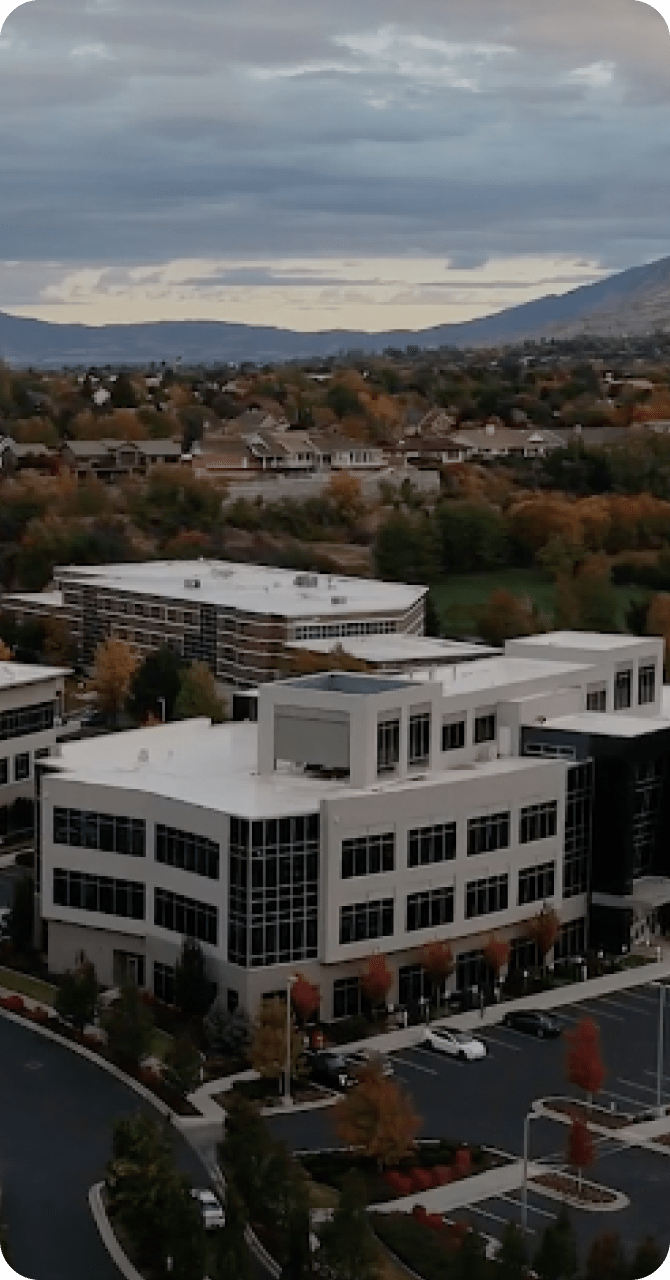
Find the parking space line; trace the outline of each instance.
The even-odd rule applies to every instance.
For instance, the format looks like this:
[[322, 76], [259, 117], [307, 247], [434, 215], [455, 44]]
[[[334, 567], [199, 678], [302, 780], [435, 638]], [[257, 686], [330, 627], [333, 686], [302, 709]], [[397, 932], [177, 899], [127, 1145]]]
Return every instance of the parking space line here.
[[589, 1002], [582, 1002], [581, 1007], [594, 1017], [600, 1016], [623, 1023], [627, 1020], [620, 1014], [615, 1014], [602, 1009], [599, 1004], [593, 1004]]
[[647, 1085], [629, 1080], [624, 1078], [617, 1077], [617, 1082], [622, 1084], [628, 1087], [632, 1087], [641, 1091], [650, 1093], [654, 1095], [656, 1094], [656, 1090], [655, 1086]]
[[507, 1043], [506, 1041], [490, 1035], [488, 1029], [484, 1034], [485, 1041], [486, 1041], [516, 1052], [521, 1052], [521, 1047], [517, 1045]]
[[658, 998], [656, 994], [649, 991], [645, 988], [637, 988], [639, 989], [619, 992], [619, 996], [623, 997], [630, 1002], [640, 1001], [648, 1007], [658, 1006]]
[[646, 1015], [650, 1010], [647, 1002], [645, 1002], [645, 1007], [641, 1008], [636, 1006], [629, 1001], [625, 1001], [609, 996], [602, 997], [602, 1002], [622, 1009], [629, 1013], [638, 1014], [642, 1016]]
[[439, 1074], [435, 1069], [426, 1066], [422, 1064], [413, 1062], [412, 1060], [394, 1055], [393, 1058], [393, 1063], [397, 1062], [404, 1066], [408, 1067], [414, 1070], [435, 1076]]
[[602, 1090], [602, 1096], [612, 1098], [625, 1103], [629, 1109], [634, 1108], [644, 1110], [646, 1105], [639, 1099], [610, 1090]]
[[[650, 1069], [645, 1069], [643, 1074], [653, 1077], [655, 1080], [657, 1077], [657, 1072]], [[670, 1075], [665, 1072], [662, 1076], [662, 1081], [670, 1081]]]
[[[555, 1219], [555, 1214], [535, 1206], [528, 1202], [527, 1208], [529, 1213], [532, 1212], [550, 1219]], [[509, 1204], [520, 1207], [522, 1206], [522, 1201], [512, 1196], [505, 1194], [501, 1194], [498, 1198]]]
[[[498, 1215], [489, 1210], [484, 1210], [476, 1204], [471, 1206], [463, 1206], [463, 1211], [492, 1220], [506, 1226], [510, 1222], [510, 1218]], [[534, 1229], [528, 1226], [528, 1232], [535, 1234]]]

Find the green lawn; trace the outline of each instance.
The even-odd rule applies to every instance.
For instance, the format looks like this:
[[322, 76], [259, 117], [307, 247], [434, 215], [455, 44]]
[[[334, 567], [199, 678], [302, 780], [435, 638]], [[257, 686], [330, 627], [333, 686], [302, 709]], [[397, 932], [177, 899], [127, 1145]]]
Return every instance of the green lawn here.
[[0, 967], [0, 986], [17, 993], [41, 1002], [51, 1007], [55, 1004], [57, 993], [57, 988], [40, 980], [4, 967]]
[[[476, 574], [455, 575], [433, 587], [436, 607], [440, 615], [446, 635], [477, 635], [477, 617], [488, 597], [496, 589], [502, 587], [517, 596], [529, 596], [538, 609], [552, 616], [554, 610], [555, 584], [535, 569], [506, 569]], [[632, 600], [639, 599], [646, 594], [643, 589], [629, 586], [614, 587], [620, 604], [619, 625], [623, 628], [625, 624], [624, 614]]]

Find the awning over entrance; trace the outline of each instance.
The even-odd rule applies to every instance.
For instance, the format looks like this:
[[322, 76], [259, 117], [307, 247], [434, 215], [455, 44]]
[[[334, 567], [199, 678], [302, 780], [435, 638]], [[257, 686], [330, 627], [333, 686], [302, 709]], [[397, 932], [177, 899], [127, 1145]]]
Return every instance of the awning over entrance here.
[[632, 909], [638, 914], [652, 911], [670, 902], [670, 877], [661, 877], [646, 876], [636, 879], [633, 883], [633, 890], [631, 894], [623, 895], [616, 895], [601, 893], [593, 893], [592, 898], [593, 904], [603, 906], [624, 909]]

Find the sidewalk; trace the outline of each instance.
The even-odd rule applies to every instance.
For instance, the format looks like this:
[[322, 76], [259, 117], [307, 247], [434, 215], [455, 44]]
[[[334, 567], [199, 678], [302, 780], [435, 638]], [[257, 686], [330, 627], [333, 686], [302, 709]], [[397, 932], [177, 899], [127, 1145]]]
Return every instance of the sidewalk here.
[[[481, 1011], [477, 1009], [464, 1013], [448, 1014], [431, 1022], [432, 1026], [457, 1025], [459, 1029], [475, 1031], [498, 1024], [506, 1011], [529, 1008], [552, 1010], [661, 980], [670, 979], [670, 950], [659, 962], [653, 962], [606, 976], [568, 984], [546, 991], [488, 1005]], [[366, 1048], [383, 1054], [414, 1046], [423, 1036], [423, 1023], [414, 1026], [383, 1033], [343, 1045], [347, 1051], [358, 1048]]]

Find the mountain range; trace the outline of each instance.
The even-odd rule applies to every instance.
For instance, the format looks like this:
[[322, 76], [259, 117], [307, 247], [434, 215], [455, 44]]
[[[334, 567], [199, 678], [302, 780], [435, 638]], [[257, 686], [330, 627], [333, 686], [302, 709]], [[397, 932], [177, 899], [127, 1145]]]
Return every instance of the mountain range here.
[[549, 295], [481, 318], [419, 330], [397, 330], [375, 333], [341, 329], [309, 333], [275, 327], [212, 321], [173, 321], [99, 326], [55, 323], [13, 316], [0, 311], [0, 357], [11, 365], [40, 367], [134, 364], [181, 360], [185, 365], [249, 361], [263, 363], [325, 357], [353, 349], [373, 354], [387, 347], [403, 348], [412, 344], [424, 349], [451, 346], [462, 348], [491, 347], [544, 338], [572, 338], [584, 334], [616, 338], [670, 328], [670, 256], [655, 262], [616, 273], [594, 284], [581, 286], [561, 295]]

